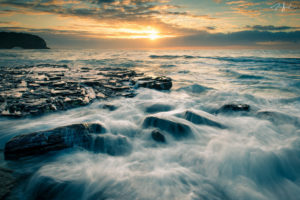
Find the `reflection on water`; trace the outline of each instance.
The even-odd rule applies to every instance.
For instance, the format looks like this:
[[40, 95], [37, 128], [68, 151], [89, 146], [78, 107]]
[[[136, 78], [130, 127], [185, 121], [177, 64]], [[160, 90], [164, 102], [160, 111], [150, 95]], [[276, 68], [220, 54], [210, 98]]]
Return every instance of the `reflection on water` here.
[[[88, 106], [42, 116], [38, 118], [12, 119], [0, 118], [0, 149], [13, 136], [26, 133], [53, 128], [60, 126], [84, 122], [101, 122], [108, 131], [100, 137], [115, 138], [126, 138], [126, 143], [106, 142], [106, 147], [115, 150], [120, 147], [121, 152], [128, 144], [130, 151], [126, 154], [113, 155], [108, 151], [95, 152], [79, 148], [75, 148], [12, 162], [1, 161], [1, 165], [14, 169], [17, 173], [29, 176], [23, 180], [24, 184], [17, 188], [14, 195], [23, 199], [164, 199], [297, 199], [300, 191], [300, 108], [299, 93], [300, 71], [299, 52], [267, 51], [108, 51], [72, 51], [68, 50], [24, 51], [0, 51], [1, 65], [8, 65], [38, 63], [64, 63], [76, 69], [85, 66], [123, 66], [152, 75], [164, 75], [172, 77], [175, 86], [168, 92], [161, 92], [148, 89], [139, 89], [137, 97], [116, 99], [105, 102], [98, 101]], [[251, 105], [251, 111], [221, 112], [220, 107], [232, 103], [241, 103]], [[158, 128], [165, 138], [165, 144], [154, 141], [150, 133]], [[196, 123], [184, 115], [188, 109], [202, 114]], [[189, 127], [192, 137], [177, 138], [174, 132], [185, 131], [179, 127]], [[107, 103], [116, 107], [111, 110], [104, 108]], [[221, 128], [212, 124], [226, 125]], [[151, 120], [144, 120], [152, 116]]]

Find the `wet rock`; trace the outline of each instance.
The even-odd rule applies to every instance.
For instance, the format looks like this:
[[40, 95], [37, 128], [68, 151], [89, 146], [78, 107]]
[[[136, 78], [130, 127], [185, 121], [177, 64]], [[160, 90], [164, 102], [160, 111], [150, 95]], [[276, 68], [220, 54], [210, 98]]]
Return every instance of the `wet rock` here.
[[170, 105], [166, 104], [161, 104], [158, 103], [154, 104], [146, 105], [145, 112], [153, 114], [152, 113], [164, 112], [172, 110], [174, 107]]
[[201, 111], [186, 111], [184, 117], [187, 120], [191, 122], [196, 124], [203, 125], [211, 126], [223, 129], [227, 127], [226, 126], [218, 122], [217, 121], [214, 116], [208, 113]]
[[16, 136], [11, 139], [6, 143], [5, 148], [4, 154], [6, 160], [12, 160], [27, 156], [46, 153], [46, 152], [59, 150], [75, 146], [88, 147], [91, 142], [91, 133], [105, 133], [105, 128], [101, 124], [95, 123], [83, 123], [81, 124], [76, 124], [60, 127], [54, 129]]
[[106, 109], [110, 111], [114, 111], [114, 110], [118, 109], [118, 107], [112, 104], [104, 104], [100, 106], [102, 109]]
[[286, 114], [281, 112], [275, 111], [260, 111], [258, 112], [257, 113], [257, 117], [261, 119], [268, 120], [274, 123], [279, 124], [293, 124], [297, 126], [300, 126], [300, 118], [295, 116]]
[[204, 92], [208, 90], [210, 90], [210, 88], [200, 85], [196, 84], [195, 84], [188, 86], [179, 88], [179, 89], [177, 90], [182, 91], [193, 93], [200, 93]]
[[179, 139], [193, 135], [192, 134], [192, 132], [189, 126], [183, 123], [178, 120], [174, 119], [164, 119], [160, 117], [156, 116], [150, 116], [146, 117], [143, 123], [143, 125], [145, 128], [152, 127], [158, 128], [164, 131], [166, 131], [168, 132], [176, 138]]
[[12, 171], [8, 169], [0, 167], [0, 198], [1, 200], [6, 198], [10, 193], [12, 189], [15, 185], [16, 184], [16, 180], [12, 174]]
[[123, 136], [107, 135], [99, 135], [94, 138], [94, 145], [92, 149], [94, 152], [99, 153], [105, 153], [109, 155], [115, 156], [119, 156], [126, 155], [130, 153], [132, 149], [132, 147], [127, 137]]
[[152, 139], [156, 141], [161, 143], [165, 143], [166, 142], [165, 137], [162, 133], [157, 130], [153, 130], [151, 134]]
[[172, 85], [172, 79], [168, 77], [166, 77], [162, 76], [164, 77], [160, 77], [154, 78], [149, 77], [138, 79], [136, 82], [136, 86], [139, 87], [143, 87], [152, 89], [163, 90], [167, 90], [171, 89]]
[[77, 68], [71, 69], [64, 65], [40, 64], [33, 66], [17, 66], [13, 67], [1, 66], [0, 77], [0, 115], [10, 117], [22, 117], [32, 115], [39, 115], [44, 113], [73, 108], [89, 104], [95, 99], [104, 99], [116, 97], [133, 97], [136, 95], [135, 88], [136, 90], [135, 82], [140, 82], [139, 86], [162, 90], [170, 89], [172, 85], [171, 79], [166, 77], [159, 77], [155, 78], [149, 77], [141, 77], [144, 75], [125, 68], [106, 67], [92, 68], [84, 67], [79, 70]]
[[247, 112], [250, 111], [250, 105], [246, 104], [225, 104], [227, 105], [223, 105], [217, 112], [217, 113], [224, 112], [238, 112], [243, 111]]

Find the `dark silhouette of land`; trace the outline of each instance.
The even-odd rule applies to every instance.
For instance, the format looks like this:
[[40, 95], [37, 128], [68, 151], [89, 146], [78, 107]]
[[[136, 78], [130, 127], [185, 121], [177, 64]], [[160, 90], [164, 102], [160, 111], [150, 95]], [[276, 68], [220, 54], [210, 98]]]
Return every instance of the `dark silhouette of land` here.
[[7, 32], [0, 32], [0, 49], [10, 49], [18, 47], [20, 48], [27, 49], [49, 49], [46, 44], [45, 40], [38, 36], [30, 34], [25, 33]]

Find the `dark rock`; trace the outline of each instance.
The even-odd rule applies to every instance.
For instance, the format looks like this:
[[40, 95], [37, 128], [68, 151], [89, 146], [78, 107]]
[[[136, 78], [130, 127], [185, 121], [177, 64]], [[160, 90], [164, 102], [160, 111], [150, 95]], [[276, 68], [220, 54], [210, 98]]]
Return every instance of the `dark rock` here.
[[163, 134], [157, 130], [153, 130], [151, 134], [152, 139], [158, 142], [165, 143], [166, 142], [165, 138]]
[[193, 123], [198, 124], [211, 126], [223, 129], [227, 127], [218, 122], [217, 121], [214, 116], [208, 113], [201, 111], [186, 111], [185, 114], [185, 119]]
[[138, 86], [136, 87], [143, 87], [152, 89], [161, 90], [167, 90], [171, 89], [172, 85], [172, 79], [168, 77], [164, 77], [164, 76], [162, 77], [153, 78], [149, 77], [143, 78], [137, 80], [135, 84]]
[[168, 132], [176, 138], [180, 139], [186, 137], [191, 136], [192, 132], [189, 126], [175, 119], [163, 119], [159, 117], [155, 116], [150, 116], [146, 117], [143, 123], [143, 126], [146, 128], [151, 127], [155, 127]]
[[49, 49], [46, 44], [46, 43], [43, 39], [38, 36], [30, 34], [25, 33], [5, 32], [0, 32], [0, 49], [11, 49], [15, 47], [20, 47], [24, 49]]
[[250, 111], [250, 105], [246, 104], [225, 104], [227, 105], [223, 105], [217, 112], [217, 113], [222, 112], [236, 112], [243, 111], [247, 112]]
[[153, 113], [164, 112], [172, 110], [174, 107], [170, 105], [165, 104], [161, 104], [158, 103], [150, 105], [145, 108], [145, 112], [149, 113]]
[[53, 129], [45, 131], [41, 131], [28, 134], [21, 135], [14, 137], [7, 142], [5, 148], [4, 154], [6, 160], [12, 160], [27, 156], [46, 153], [46, 152], [59, 150], [75, 146], [88, 147], [91, 142], [91, 138], [90, 134], [95, 133], [101, 133], [105, 132], [105, 128], [101, 124], [95, 123], [83, 123], [81, 124], [76, 124], [60, 127]]
[[3, 200], [9, 195], [13, 187], [15, 186], [16, 182], [16, 178], [12, 175], [12, 171], [8, 169], [2, 168], [1, 166], [0, 171], [0, 199]]
[[106, 109], [110, 111], [114, 111], [114, 110], [118, 109], [118, 107], [112, 104], [103, 104], [105, 105], [101, 105], [102, 110], [103, 109]]
[[[48, 176], [38, 173], [36, 173], [32, 178], [28, 185], [27, 184], [26, 192], [22, 198], [27, 199], [42, 200], [53, 199], [67, 199], [71, 197], [69, 196], [77, 197], [81, 197], [82, 195], [82, 185], [77, 183], [76, 181], [72, 181], [63, 179], [59, 179]], [[69, 189], [72, 188], [72, 190]], [[33, 181], [31, 180], [34, 179]], [[39, 189], [34, 189], [37, 188]]]
[[125, 68], [117, 68], [113, 67], [109, 68], [95, 68], [88, 70], [85, 68], [81, 71], [69, 68], [65, 65], [38, 64], [34, 66], [17, 66], [13, 67], [5, 66], [1, 66], [0, 77], [0, 115], [10, 117], [22, 117], [30, 115], [39, 115], [50, 112], [69, 109], [90, 104], [95, 99], [106, 99], [116, 97], [132, 97], [136, 96], [135, 85], [132, 84], [137, 77], [139, 81], [147, 81], [150, 83], [143, 86], [155, 89], [167, 89], [171, 88], [172, 83], [170, 78], [164, 77], [153, 78], [149, 77], [141, 78], [142, 75]]
[[127, 137], [123, 136], [105, 135], [99, 135], [94, 138], [94, 144], [92, 148], [93, 151], [97, 153], [105, 153], [109, 155], [116, 156], [128, 155], [131, 152], [132, 148], [132, 147]]

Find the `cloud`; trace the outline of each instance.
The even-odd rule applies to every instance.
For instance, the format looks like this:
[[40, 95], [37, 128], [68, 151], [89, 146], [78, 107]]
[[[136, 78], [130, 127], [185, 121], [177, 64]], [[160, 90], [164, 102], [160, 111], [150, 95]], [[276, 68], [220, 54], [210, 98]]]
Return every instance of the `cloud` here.
[[253, 26], [246, 26], [247, 29], [255, 30], [260, 31], [282, 31], [291, 30], [300, 29], [296, 27], [284, 26], [275, 26], [271, 25], [265, 26], [259, 25], [255, 25]]
[[300, 31], [285, 32], [256, 31], [258, 30], [231, 32], [233, 33], [211, 33], [207, 31], [199, 31], [193, 35], [185, 36], [181, 36], [174, 38], [163, 38], [153, 42], [148, 39], [142, 39], [108, 38], [96, 38], [90, 33], [82, 31], [71, 31], [47, 29], [30, 29], [18, 27], [5, 27], [0, 29], [2, 31], [13, 31], [34, 33], [46, 39], [46, 40], [50, 47], [77, 48], [163, 48], [186, 47], [228, 47], [232, 46], [251, 47], [266, 47], [271, 48], [276, 46], [278, 48], [282, 47], [289, 48], [289, 47], [300, 49]]
[[[275, 42], [279, 44], [281, 42], [287, 42], [297, 46], [299, 46], [300, 38], [300, 31], [288, 32], [280, 32], [258, 31], [241, 31], [229, 33], [211, 33], [203, 31], [195, 35], [178, 38], [175, 44], [182, 46], [231, 46], [235, 45], [244, 46], [255, 46], [260, 43], [262, 44], [265, 43]], [[172, 42], [176, 41], [174, 39]]]

